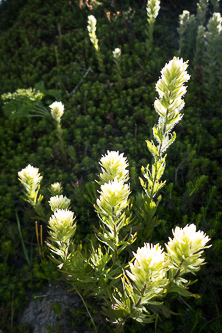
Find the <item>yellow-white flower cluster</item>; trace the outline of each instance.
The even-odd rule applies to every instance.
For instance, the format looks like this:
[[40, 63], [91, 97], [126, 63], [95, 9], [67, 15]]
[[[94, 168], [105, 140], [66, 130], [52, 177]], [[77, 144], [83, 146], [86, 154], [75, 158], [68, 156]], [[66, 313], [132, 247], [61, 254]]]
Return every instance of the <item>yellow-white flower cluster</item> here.
[[95, 17], [93, 15], [89, 15], [91, 16], [88, 16], [88, 24], [87, 28], [89, 33], [90, 41], [91, 41], [93, 45], [96, 50], [97, 52], [99, 48], [98, 45], [98, 40], [96, 36], [96, 25], [97, 21]]
[[26, 168], [22, 169], [19, 173], [18, 171], [19, 179], [22, 183], [29, 184], [33, 184], [33, 188], [34, 186], [35, 188], [42, 179], [42, 176], [40, 176], [39, 169], [34, 167], [29, 164]]
[[196, 231], [196, 225], [192, 224], [184, 227], [185, 228], [176, 227], [173, 233], [174, 237], [173, 239], [169, 238], [169, 242], [166, 245], [169, 261], [169, 267], [172, 268], [181, 270], [181, 274], [190, 272], [194, 273], [199, 270], [201, 265], [203, 264], [204, 260], [201, 256], [203, 249], [211, 246], [206, 246], [210, 239], [204, 232], [200, 231]]
[[155, 21], [155, 20], [158, 15], [160, 8], [160, 0], [148, 0], [147, 3], [147, 7], [146, 7], [148, 19], [148, 21], [152, 21], [151, 22]]
[[146, 242], [143, 247], [138, 249], [136, 253], [133, 253], [135, 257], [134, 263], [129, 263], [130, 268], [131, 272], [127, 271], [128, 276], [134, 281], [137, 287], [140, 291], [143, 290], [144, 295], [149, 295], [150, 298], [163, 291], [163, 287], [169, 282], [167, 278], [167, 263], [165, 254], [163, 250], [159, 244], [153, 245]]
[[[174, 57], [170, 62], [165, 65], [161, 72], [161, 77], [158, 81], [156, 85], [156, 89], [159, 95], [160, 99], [156, 99], [154, 103], [155, 110], [160, 116], [158, 126], [159, 129], [163, 125], [166, 114], [171, 121], [166, 127], [166, 133], [170, 130], [179, 122], [182, 117], [181, 111], [185, 104], [182, 98], [186, 92], [186, 86], [183, 84], [190, 79], [190, 75], [188, 74], [186, 70], [188, 66], [188, 62], [183, 62], [182, 57], [181, 59]], [[175, 120], [173, 123], [173, 119]]]
[[[179, 59], [178, 57], [175, 57], [165, 65], [161, 72], [161, 77], [158, 81], [156, 85], [156, 89], [159, 94], [160, 98], [164, 96], [166, 91], [170, 91], [170, 102], [174, 100], [175, 98], [182, 97], [186, 92], [186, 88], [183, 84], [189, 80], [190, 76], [187, 72], [188, 63], [187, 62], [183, 62], [183, 58]], [[170, 107], [173, 109], [173, 106]]]
[[213, 13], [213, 15], [210, 19], [208, 23], [207, 27], [209, 31], [208, 35], [207, 33], [207, 37], [209, 40], [212, 36], [213, 38], [217, 36], [221, 33], [222, 29], [222, 18], [220, 14], [221, 13]]
[[51, 110], [51, 114], [53, 118], [54, 119], [59, 123], [60, 123], [62, 115], [64, 114], [64, 106], [61, 102], [57, 102], [57, 101], [53, 103], [49, 106]]
[[29, 88], [27, 89], [18, 89], [13, 93], [7, 93], [2, 95], [1, 98], [5, 101], [15, 99], [19, 97], [27, 97], [31, 100], [34, 101], [40, 99], [45, 95], [39, 91], [34, 90], [36, 89]]
[[190, 12], [186, 10], [184, 10], [180, 16], [179, 14], [179, 19], [180, 29], [179, 27], [180, 31], [182, 29], [183, 34], [184, 32], [184, 31], [186, 28], [188, 24], [190, 17]]
[[63, 189], [61, 183], [57, 182], [50, 185], [52, 186], [49, 188], [49, 190], [52, 196], [58, 195], [62, 193]]
[[27, 167], [18, 172], [19, 179], [25, 188], [26, 192], [27, 192], [26, 195], [28, 197], [31, 204], [34, 205], [36, 204], [37, 195], [39, 187], [39, 185], [43, 177], [40, 175], [39, 170], [39, 169], [34, 167], [30, 165], [27, 166]]
[[129, 171], [126, 169], [129, 165], [126, 157], [123, 156], [123, 153], [119, 155], [119, 151], [107, 151], [107, 154], [100, 159], [100, 164], [102, 168], [102, 172], [99, 176], [103, 184], [104, 183], [109, 182], [109, 181], [114, 179], [115, 178], [121, 181], [126, 182], [129, 178]]
[[120, 182], [116, 177], [115, 179], [108, 182], [103, 185], [101, 185], [100, 197], [97, 201], [97, 205], [101, 210], [104, 215], [111, 216], [115, 215], [116, 216], [120, 215], [122, 210], [127, 207], [128, 201], [128, 197], [130, 193], [130, 189], [128, 184], [124, 184], [121, 180]]
[[54, 212], [58, 209], [69, 209], [70, 203], [70, 199], [69, 199], [65, 196], [61, 195], [57, 195], [52, 197], [51, 197], [49, 201], [50, 206], [52, 211]]
[[120, 48], [116, 48], [112, 53], [113, 53], [113, 58], [117, 60], [118, 62], [120, 60], [121, 54], [121, 49]]
[[74, 213], [66, 209], [57, 209], [51, 217], [50, 216], [49, 223], [49, 227], [52, 231], [51, 236], [58, 241], [65, 242], [71, 238], [74, 234], [75, 232], [76, 226], [74, 223]]

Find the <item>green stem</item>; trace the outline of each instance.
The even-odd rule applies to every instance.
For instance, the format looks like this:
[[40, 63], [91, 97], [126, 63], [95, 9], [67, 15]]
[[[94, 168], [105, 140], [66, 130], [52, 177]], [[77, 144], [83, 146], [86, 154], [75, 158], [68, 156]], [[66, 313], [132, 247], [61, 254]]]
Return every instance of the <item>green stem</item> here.
[[179, 276], [181, 271], [181, 267], [184, 261], [184, 259], [182, 259], [181, 264], [180, 262], [179, 268], [172, 280], [170, 282], [168, 286], [172, 285], [172, 284]]
[[62, 153], [64, 157], [66, 162], [67, 162], [67, 156], [64, 142], [62, 134], [62, 129], [60, 123], [58, 123], [57, 126], [57, 135], [60, 142], [60, 148]]
[[118, 256], [117, 247], [118, 249], [118, 236], [116, 228], [115, 219], [114, 211], [114, 207], [112, 207], [112, 221], [114, 225], [114, 230], [115, 246], [113, 259], [113, 263], [115, 264], [117, 260]]
[[[155, 173], [153, 185], [151, 189], [149, 201], [149, 204], [153, 198], [153, 193], [157, 178], [157, 173], [156, 169], [157, 169], [155, 166]], [[166, 133], [166, 127], [167, 117], [169, 112], [168, 108], [166, 112], [165, 120], [163, 128], [163, 139]], [[157, 154], [156, 158], [158, 162], [161, 157], [162, 142], [160, 142], [158, 150], [158, 156]], [[171, 94], [171, 93], [170, 91], [169, 98]]]
[[[166, 126], [167, 118], [169, 111], [167, 107], [167, 109], [164, 123], [163, 132], [163, 138], [165, 137], [166, 131]], [[162, 141], [159, 146], [158, 153], [158, 157], [156, 158], [160, 158], [161, 154], [162, 145]], [[171, 91], [169, 94], [169, 98], [171, 95]]]

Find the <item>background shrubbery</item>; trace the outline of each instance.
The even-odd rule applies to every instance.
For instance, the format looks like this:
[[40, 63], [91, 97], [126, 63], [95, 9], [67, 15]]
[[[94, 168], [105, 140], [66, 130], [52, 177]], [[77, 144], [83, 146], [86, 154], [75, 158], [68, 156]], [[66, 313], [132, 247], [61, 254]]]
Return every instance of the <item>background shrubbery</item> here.
[[[0, 55], [0, 95], [21, 88], [33, 87], [43, 81], [46, 90], [54, 90], [61, 94], [66, 109], [62, 121], [63, 132], [67, 154], [62, 157], [53, 120], [42, 118], [26, 118], [10, 119], [3, 114], [3, 104], [0, 99], [0, 143], [1, 147], [0, 174], [0, 290], [1, 308], [0, 327], [4, 332], [19, 332], [15, 322], [23, 308], [25, 300], [29, 300], [32, 294], [42, 289], [46, 281], [57, 281], [57, 269], [51, 261], [39, 257], [35, 234], [35, 217], [29, 206], [21, 200], [21, 188], [18, 181], [17, 172], [29, 164], [38, 167], [43, 177], [43, 186], [61, 180], [65, 194], [70, 198], [78, 221], [77, 238], [86, 238], [98, 221], [91, 204], [84, 196], [98, 172], [98, 160], [108, 149], [123, 152], [129, 158], [132, 191], [140, 190], [139, 179], [141, 166], [149, 163], [151, 157], [147, 151], [145, 141], [151, 137], [152, 126], [158, 120], [152, 106], [156, 97], [155, 86], [161, 69], [173, 56], [178, 54], [179, 44], [178, 25], [179, 15], [185, 9], [196, 14], [196, 1], [162, 1], [160, 12], [155, 25], [153, 51], [148, 55], [146, 48], [146, 1], [102, 1], [91, 10], [84, 2], [81, 9], [78, 1], [54, 0], [7, 0], [0, 3]], [[164, 243], [175, 225], [183, 226], [189, 223], [194, 223], [211, 237], [213, 246], [206, 253], [206, 264], [198, 274], [199, 281], [192, 286], [192, 291], [201, 295], [200, 299], [176, 302], [169, 300], [171, 309], [182, 315], [159, 322], [157, 332], [220, 332], [222, 328], [221, 317], [222, 306], [220, 296], [222, 289], [221, 281], [222, 253], [221, 229], [222, 203], [221, 195], [222, 175], [221, 167], [222, 149], [221, 119], [222, 109], [222, 98], [218, 92], [209, 97], [204, 88], [193, 59], [190, 59], [189, 72], [192, 76], [185, 99], [184, 117], [177, 129], [177, 140], [169, 150], [165, 175], [167, 183], [162, 192], [162, 201], [158, 211], [159, 218], [164, 221], [153, 233], [152, 243], [160, 240]], [[92, 14], [97, 18], [97, 34], [104, 66], [104, 72], [99, 71], [96, 55], [87, 33], [87, 17]], [[111, 53], [117, 47], [122, 49], [120, 86]], [[16, 210], [21, 224], [22, 235], [30, 260], [26, 261], [16, 218]], [[49, 91], [42, 101], [47, 108], [55, 99]], [[141, 332], [145, 330], [132, 325], [130, 332]], [[46, 237], [46, 225], [43, 223], [43, 237]], [[79, 83], [89, 68], [87, 76]]]

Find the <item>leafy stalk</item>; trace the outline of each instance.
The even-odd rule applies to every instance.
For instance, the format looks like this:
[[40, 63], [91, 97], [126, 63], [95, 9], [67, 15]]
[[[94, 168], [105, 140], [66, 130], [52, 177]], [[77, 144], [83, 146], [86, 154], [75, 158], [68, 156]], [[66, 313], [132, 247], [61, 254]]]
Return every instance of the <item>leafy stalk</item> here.
[[147, 4], [146, 8], [147, 12], [147, 20], [148, 24], [147, 35], [148, 35], [147, 46], [148, 54], [151, 50], [153, 45], [153, 39], [154, 25], [160, 9], [160, 0], [147, 0]]
[[183, 117], [181, 111], [185, 104], [182, 98], [186, 92], [186, 88], [183, 84], [188, 81], [190, 77], [186, 71], [188, 64], [181, 59], [175, 57], [167, 64], [166, 64], [161, 73], [161, 77], [156, 85], [156, 89], [160, 97], [154, 102], [155, 109], [159, 116], [158, 124], [153, 127], [153, 134], [156, 141], [157, 145], [152, 141], [146, 141], [148, 149], [153, 156], [154, 162], [150, 169], [149, 164], [144, 168], [143, 166], [141, 169], [143, 176], [146, 180], [146, 182], [140, 177], [140, 181], [146, 195], [145, 203], [143, 213], [146, 221], [145, 234], [147, 238], [154, 227], [156, 222], [152, 223], [155, 212], [160, 199], [157, 199], [157, 203], [154, 202], [154, 198], [162, 187], [165, 185], [165, 181], [161, 181], [165, 168], [166, 151], [176, 138], [176, 133], [172, 131], [174, 127]]

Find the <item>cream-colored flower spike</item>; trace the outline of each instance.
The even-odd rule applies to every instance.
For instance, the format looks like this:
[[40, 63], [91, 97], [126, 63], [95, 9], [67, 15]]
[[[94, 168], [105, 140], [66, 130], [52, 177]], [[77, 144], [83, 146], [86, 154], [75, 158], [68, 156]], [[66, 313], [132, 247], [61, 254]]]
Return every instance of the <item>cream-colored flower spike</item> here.
[[60, 123], [62, 115], [64, 114], [64, 106], [61, 102], [57, 102], [57, 101], [53, 103], [49, 106], [51, 110], [51, 114], [53, 118], [54, 119], [59, 123]]
[[70, 199], [69, 199], [65, 196], [61, 195], [57, 195], [52, 197], [51, 197], [49, 201], [50, 206], [52, 211], [54, 212], [58, 209], [69, 209], [70, 203]]
[[176, 98], [182, 97], [186, 92], [186, 87], [182, 85], [189, 80], [190, 76], [186, 71], [188, 67], [188, 62], [183, 62], [183, 58], [179, 59], [178, 57], [174, 57], [170, 62], [165, 65], [161, 72], [161, 77], [158, 81], [156, 85], [156, 89], [159, 94], [160, 97], [162, 97], [168, 93], [169, 95], [170, 93], [169, 100], [169, 101], [173, 101]]
[[116, 48], [112, 53], [113, 53], [113, 58], [117, 60], [119, 60], [121, 56], [121, 49], [120, 48]]
[[181, 270], [181, 274], [189, 272], [194, 273], [199, 270], [201, 265], [203, 264], [204, 260], [201, 256], [204, 249], [209, 247], [212, 245], [206, 246], [210, 239], [204, 232], [200, 231], [196, 231], [196, 226], [193, 224], [184, 227], [185, 228], [176, 227], [174, 232], [173, 230], [174, 239], [169, 238], [169, 242], [166, 245], [167, 250], [171, 268], [179, 269]]
[[36, 204], [37, 196], [39, 188], [40, 185], [39, 185], [43, 177], [40, 175], [39, 170], [39, 169], [34, 167], [30, 165], [27, 166], [27, 167], [18, 172], [19, 179], [25, 188], [26, 192], [25, 194], [30, 204], [34, 205]]
[[179, 15], [179, 20], [180, 28], [178, 29], [180, 33], [184, 33], [187, 27], [190, 17], [190, 12], [186, 10], [185, 9], [181, 15]]
[[74, 214], [72, 211], [61, 209], [59, 209], [54, 212], [54, 214], [50, 217], [49, 222], [49, 227], [52, 231], [50, 233], [53, 238], [59, 241], [64, 241], [64, 242], [68, 240], [73, 236], [75, 232], [76, 226], [74, 223]]
[[146, 184], [140, 177], [141, 184], [150, 200], [153, 200], [157, 193], [166, 183], [160, 180], [165, 170], [165, 152], [176, 139], [176, 133], [172, 131], [175, 125], [181, 120], [183, 116], [180, 112], [184, 106], [184, 101], [182, 98], [186, 92], [186, 86], [183, 84], [188, 81], [190, 77], [186, 70], [188, 66], [187, 62], [183, 62], [183, 59], [179, 59], [178, 57], [175, 57], [165, 65], [161, 72], [161, 76], [156, 85], [156, 89], [160, 97], [154, 102], [155, 109], [159, 116], [158, 124], [153, 127], [153, 136], [157, 142], [157, 146], [153, 141], [146, 141], [148, 149], [154, 157], [155, 162], [150, 169], [149, 165], [146, 167], [141, 169], [143, 175], [147, 180]]
[[212, 39], [210, 38], [217, 36], [221, 33], [222, 29], [222, 18], [220, 14], [221, 13], [213, 13], [213, 15], [210, 19], [207, 26], [208, 29], [210, 34], [209, 35], [208, 39]]
[[146, 286], [147, 291], [153, 296], [157, 291], [157, 290], [161, 291], [164, 286], [169, 282], [167, 278], [167, 263], [166, 259], [165, 254], [163, 250], [159, 244], [153, 245], [154, 244], [145, 243], [143, 247], [138, 249], [136, 253], [133, 253], [135, 257], [134, 263], [129, 263], [131, 272], [127, 271], [128, 276], [134, 281], [137, 286], [140, 290]]
[[129, 172], [126, 168], [129, 166], [127, 158], [123, 156], [123, 153], [119, 155], [119, 151], [107, 151], [107, 154], [100, 159], [100, 164], [102, 168], [102, 172], [99, 176], [101, 180], [101, 184], [103, 184], [112, 180], [115, 178], [119, 180], [124, 182], [128, 181], [129, 177]]
[[148, 0], [147, 3], [146, 11], [147, 11], [148, 20], [152, 21], [156, 21], [155, 20], [158, 15], [160, 8], [160, 0]]
[[90, 41], [91, 41], [93, 45], [96, 50], [97, 52], [99, 48], [98, 45], [98, 40], [96, 36], [96, 25], [97, 21], [95, 17], [93, 15], [89, 15], [91, 16], [88, 16], [88, 24], [87, 28], [89, 33]]
[[122, 182], [115, 178], [114, 180], [108, 182], [103, 185], [101, 185], [100, 197], [101, 198], [97, 199], [97, 204], [100, 209], [104, 213], [108, 216], [112, 216], [113, 214], [118, 215], [120, 214], [123, 209], [125, 209], [128, 203], [128, 197], [130, 193], [129, 185]]
[[49, 190], [50, 192], [53, 196], [61, 194], [63, 190], [61, 183], [57, 182], [52, 184], [51, 183], [51, 188]]
[[19, 173], [18, 171], [19, 179], [20, 181], [25, 184], [33, 184], [33, 188], [34, 186], [35, 188], [42, 179], [42, 176], [40, 176], [39, 169], [34, 167], [29, 164], [26, 168], [22, 169]]

